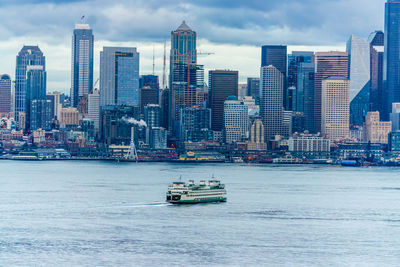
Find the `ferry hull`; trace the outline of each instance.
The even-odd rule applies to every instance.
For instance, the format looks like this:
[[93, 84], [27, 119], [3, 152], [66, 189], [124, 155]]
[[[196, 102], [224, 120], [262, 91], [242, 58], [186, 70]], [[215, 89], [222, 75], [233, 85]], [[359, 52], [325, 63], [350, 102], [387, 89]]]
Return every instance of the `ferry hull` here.
[[167, 198], [167, 202], [171, 203], [172, 204], [197, 204], [202, 203], [219, 202], [226, 202], [227, 200], [227, 198], [211, 198], [207, 199], [203, 199], [187, 200], [168, 200]]

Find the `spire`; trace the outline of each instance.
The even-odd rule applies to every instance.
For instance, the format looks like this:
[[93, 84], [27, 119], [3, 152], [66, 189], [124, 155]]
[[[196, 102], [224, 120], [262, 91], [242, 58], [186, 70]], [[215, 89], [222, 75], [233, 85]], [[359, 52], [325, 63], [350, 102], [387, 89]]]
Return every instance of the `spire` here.
[[182, 23], [178, 28], [177, 31], [188, 31], [192, 29], [186, 24], [185, 20], [184, 19]]

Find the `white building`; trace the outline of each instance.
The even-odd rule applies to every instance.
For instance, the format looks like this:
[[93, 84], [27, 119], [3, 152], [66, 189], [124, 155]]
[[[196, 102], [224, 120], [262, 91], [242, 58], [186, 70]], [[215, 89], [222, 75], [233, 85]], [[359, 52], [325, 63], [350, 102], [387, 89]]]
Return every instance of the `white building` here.
[[300, 135], [296, 135], [289, 138], [288, 143], [288, 147], [289, 151], [304, 152], [329, 152], [330, 150], [330, 140], [326, 138], [317, 135], [307, 134], [302, 134]]
[[335, 141], [350, 138], [349, 127], [349, 109], [350, 103], [349, 98], [350, 84], [350, 80], [342, 76], [331, 76], [322, 81], [321, 113], [321, 130], [323, 134], [327, 136], [330, 140]]
[[224, 103], [224, 127], [225, 139], [226, 143], [232, 143], [242, 141], [248, 138], [249, 125], [248, 106], [244, 105], [243, 101], [238, 100], [236, 96], [230, 96]]
[[87, 118], [93, 121], [95, 130], [97, 132], [99, 131], [100, 123], [100, 95], [98, 90], [94, 90], [92, 94], [89, 94], [88, 99], [88, 111]]

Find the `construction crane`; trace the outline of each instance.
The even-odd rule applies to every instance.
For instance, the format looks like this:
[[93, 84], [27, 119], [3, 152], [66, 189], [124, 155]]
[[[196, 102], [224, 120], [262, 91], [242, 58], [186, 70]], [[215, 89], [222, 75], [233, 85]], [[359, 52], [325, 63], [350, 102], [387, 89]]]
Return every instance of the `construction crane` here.
[[94, 89], [99, 81], [99, 79], [98, 77], [94, 84], [91, 90], [84, 100], [82, 102], [82, 109], [81, 111], [82, 115], [82, 119], [84, 119], [85, 115], [85, 106], [88, 101], [88, 99], [89, 95], [93, 93]]

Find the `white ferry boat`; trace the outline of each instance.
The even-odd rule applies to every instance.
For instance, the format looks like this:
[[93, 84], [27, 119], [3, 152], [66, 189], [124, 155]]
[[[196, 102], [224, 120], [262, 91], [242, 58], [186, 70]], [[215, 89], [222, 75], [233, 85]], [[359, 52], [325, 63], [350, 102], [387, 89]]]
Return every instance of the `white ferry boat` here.
[[210, 202], [227, 202], [227, 194], [224, 183], [223, 185], [217, 180], [211, 180], [207, 182], [203, 180], [197, 186], [192, 179], [188, 183], [180, 182], [175, 182], [169, 186], [166, 195], [166, 201], [175, 204], [192, 204]]

